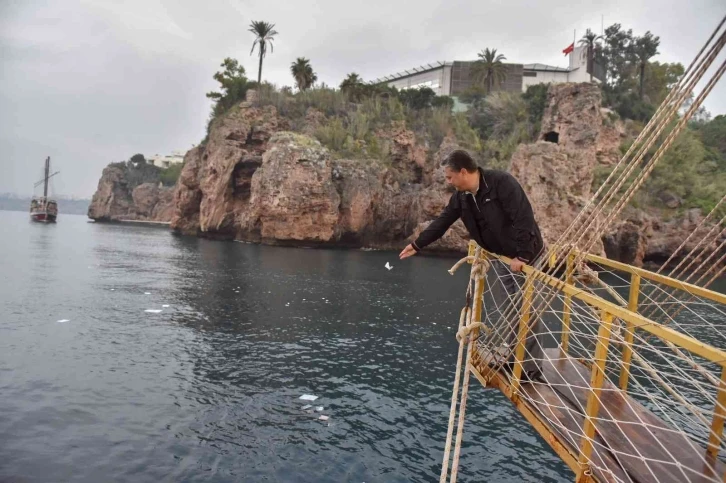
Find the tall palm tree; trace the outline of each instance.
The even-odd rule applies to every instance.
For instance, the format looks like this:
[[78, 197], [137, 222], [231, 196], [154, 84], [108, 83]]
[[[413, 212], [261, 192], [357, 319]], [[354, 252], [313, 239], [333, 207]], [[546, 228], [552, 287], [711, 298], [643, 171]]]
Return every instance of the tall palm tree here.
[[590, 75], [590, 83], [593, 79], [594, 61], [596, 42], [603, 39], [602, 35], [598, 35], [593, 32], [588, 28], [584, 36], [580, 40], [578, 45], [586, 47], [587, 63], [587, 70]]
[[660, 40], [658, 36], [653, 36], [649, 30], [642, 37], [638, 37], [634, 40], [632, 48], [632, 53], [639, 68], [639, 98], [643, 99], [643, 92], [645, 68], [650, 58], [659, 54], [658, 49]]
[[250, 25], [249, 31], [257, 36], [256, 37], [253, 43], [250, 55], [254, 52], [255, 46], [258, 46], [259, 58], [258, 83], [261, 83], [261, 76], [263, 60], [267, 53], [268, 45], [271, 53], [273, 50], [273, 43], [274, 37], [278, 32], [274, 30], [274, 24], [262, 21], [253, 21]]
[[303, 58], [297, 58], [296, 61], [291, 64], [291, 72], [295, 80], [297, 86], [300, 91], [303, 91], [311, 87], [317, 80], [317, 76], [314, 72], [309, 62], [309, 59]]
[[505, 56], [501, 54], [497, 54], [497, 50], [486, 48], [478, 54], [478, 59], [472, 69], [473, 78], [477, 83], [485, 85], [487, 94], [489, 94], [494, 86], [501, 83], [506, 79], [507, 71], [507, 67], [502, 61], [506, 60]]

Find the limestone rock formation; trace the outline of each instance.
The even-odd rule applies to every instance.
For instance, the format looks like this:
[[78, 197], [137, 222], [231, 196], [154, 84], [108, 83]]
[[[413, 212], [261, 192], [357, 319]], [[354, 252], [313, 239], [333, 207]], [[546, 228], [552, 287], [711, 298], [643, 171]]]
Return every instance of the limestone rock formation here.
[[[258, 107], [250, 98], [213, 122], [206, 142], [186, 153], [185, 163], [173, 193], [148, 183], [131, 182], [122, 164], [106, 167], [88, 214], [99, 221], [123, 218], [169, 220], [176, 233], [277, 244], [318, 245], [399, 249], [412, 240], [440, 214], [453, 192], [446, 184], [440, 161], [458, 146], [454, 135], [448, 134], [435, 152], [402, 122], [393, 122], [375, 135], [388, 154], [385, 160], [369, 159], [362, 141], [360, 159], [337, 159], [313, 137], [326, 120], [325, 113], [308, 108], [303, 126], [295, 126], [297, 133], [292, 133], [290, 123], [272, 106]], [[614, 114], [602, 108], [599, 87], [587, 83], [551, 85], [537, 142], [519, 146], [512, 158], [510, 172], [518, 179], [530, 199], [546, 241], [551, 244], [567, 229], [590, 197], [597, 166], [613, 166], [620, 158], [625, 129]], [[701, 219], [695, 214], [666, 223], [642, 213], [627, 213], [600, 239], [582, 242], [591, 251], [637, 265], [666, 259]], [[440, 240], [428, 247], [426, 252], [465, 252], [469, 236], [460, 221]], [[663, 202], [674, 204], [679, 200], [669, 198]]]
[[141, 220], [166, 222], [170, 221], [174, 210], [173, 188], [160, 187], [158, 182], [148, 182], [139, 184], [135, 186], [130, 177], [139, 178], [135, 173], [129, 173], [129, 167], [122, 163], [112, 163], [104, 169], [88, 210], [88, 217], [97, 221]]
[[[600, 109], [601, 97], [599, 87], [591, 84], [558, 84], [550, 87], [538, 143], [520, 145], [512, 156], [510, 172], [519, 181], [532, 203], [536, 218], [546, 243], [554, 244], [584, 207], [591, 196], [591, 187], [598, 160], [597, 153], [612, 150], [612, 141], [601, 140], [602, 116]], [[582, 239], [578, 245], [594, 253], [603, 254], [603, 248], [600, 240]]]

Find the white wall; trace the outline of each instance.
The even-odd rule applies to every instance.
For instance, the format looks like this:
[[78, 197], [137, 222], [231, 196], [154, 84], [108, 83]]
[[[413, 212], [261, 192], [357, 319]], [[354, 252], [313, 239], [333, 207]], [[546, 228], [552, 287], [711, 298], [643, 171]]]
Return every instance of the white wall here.
[[536, 77], [523, 76], [522, 86], [524, 93], [529, 86], [543, 83], [559, 83], [568, 82], [568, 72], [552, 72], [536, 71]]
[[451, 66], [446, 65], [436, 69], [425, 72], [414, 74], [405, 78], [387, 82], [387, 85], [394, 86], [399, 90], [403, 89], [423, 87], [425, 86], [434, 90], [437, 95], [449, 95], [450, 91]]
[[[573, 83], [586, 82], [590, 82], [590, 74], [587, 73], [587, 55], [585, 46], [577, 46], [570, 55], [570, 73], [567, 81]], [[593, 81], [600, 82], [597, 78], [593, 77]]]
[[183, 163], [183, 156], [178, 155], [164, 156], [157, 155], [149, 158], [148, 162], [160, 168], [165, 168], [170, 166]]
[[[569, 73], [568, 81], [574, 83], [586, 82], [590, 82], [590, 74], [588, 74], [585, 66], [575, 69]], [[599, 82], [594, 76], [592, 81]]]

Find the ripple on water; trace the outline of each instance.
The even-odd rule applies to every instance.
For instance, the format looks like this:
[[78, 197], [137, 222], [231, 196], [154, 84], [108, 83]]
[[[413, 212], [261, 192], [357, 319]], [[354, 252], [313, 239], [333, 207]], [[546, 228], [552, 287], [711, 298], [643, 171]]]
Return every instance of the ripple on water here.
[[[19, 227], [15, 235], [0, 238], [0, 262], [11, 259], [17, 275], [0, 280], [0, 311], [9, 315], [0, 321], [0, 480], [55, 481], [173, 481], [388, 482], [437, 481], [446, 431], [457, 345], [448, 326], [457, 324], [467, 278], [447, 275], [451, 260], [416, 258], [385, 271], [385, 261], [395, 261], [395, 253], [277, 248], [172, 236], [168, 231], [143, 227], [90, 224], [80, 217], [65, 216], [51, 233], [0, 212], [0, 224]], [[459, 481], [569, 481], [573, 476], [500, 394], [471, 386]], [[301, 394], [319, 395], [307, 413]], [[43, 292], [46, 304], [33, 303], [32, 290]], [[44, 235], [42, 244], [27, 244], [27, 240]], [[145, 314], [144, 309], [158, 309], [170, 304], [158, 314]]]

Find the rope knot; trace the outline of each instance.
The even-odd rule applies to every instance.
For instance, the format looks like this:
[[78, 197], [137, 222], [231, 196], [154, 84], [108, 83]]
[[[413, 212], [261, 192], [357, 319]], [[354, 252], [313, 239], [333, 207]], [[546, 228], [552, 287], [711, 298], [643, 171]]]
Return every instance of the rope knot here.
[[472, 277], [476, 279], [481, 280], [485, 278], [486, 274], [490, 267], [490, 263], [488, 259], [484, 258], [477, 258], [474, 262], [472, 269]]

